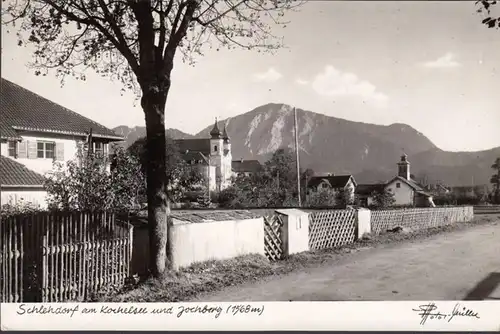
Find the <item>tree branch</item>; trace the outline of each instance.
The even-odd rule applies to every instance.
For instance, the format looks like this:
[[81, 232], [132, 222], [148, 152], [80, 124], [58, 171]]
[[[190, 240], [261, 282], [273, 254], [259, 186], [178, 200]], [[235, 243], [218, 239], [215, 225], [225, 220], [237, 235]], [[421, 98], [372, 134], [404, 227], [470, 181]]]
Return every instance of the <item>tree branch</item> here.
[[106, 29], [103, 25], [102, 25], [85, 10], [85, 8], [77, 7], [88, 16], [86, 18], [82, 18], [58, 5], [56, 0], [45, 0], [48, 4], [57, 10], [62, 14], [74, 21], [83, 24], [89, 25], [94, 27], [102, 33], [116, 48], [127, 60], [134, 73], [138, 74], [139, 67], [136, 59], [133, 55], [131, 51], [127, 46], [127, 44], [121, 45]]

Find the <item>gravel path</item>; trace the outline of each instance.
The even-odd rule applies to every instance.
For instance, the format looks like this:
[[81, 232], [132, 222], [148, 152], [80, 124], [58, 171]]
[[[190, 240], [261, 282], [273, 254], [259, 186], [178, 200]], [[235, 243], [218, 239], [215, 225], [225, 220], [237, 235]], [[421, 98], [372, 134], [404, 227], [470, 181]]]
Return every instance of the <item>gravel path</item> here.
[[438, 235], [427, 238], [362, 250], [343, 256], [341, 260], [325, 264], [266, 281], [231, 287], [213, 294], [196, 297], [195, 301], [329, 301], [352, 300], [431, 300], [500, 299], [500, 222], [482, 225]]

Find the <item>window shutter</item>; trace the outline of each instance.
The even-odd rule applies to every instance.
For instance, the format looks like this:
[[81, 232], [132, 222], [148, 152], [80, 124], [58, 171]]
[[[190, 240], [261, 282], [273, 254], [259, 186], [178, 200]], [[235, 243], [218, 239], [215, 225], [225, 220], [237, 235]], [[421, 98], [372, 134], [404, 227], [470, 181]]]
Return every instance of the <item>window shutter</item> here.
[[55, 144], [55, 160], [59, 161], [63, 161], [64, 159], [64, 143], [63, 143], [60, 142]]
[[27, 155], [28, 159], [36, 159], [37, 157], [37, 142], [35, 141], [27, 141]]
[[23, 141], [17, 143], [18, 157], [19, 158], [27, 158], [27, 144], [25, 140], [21, 140]]

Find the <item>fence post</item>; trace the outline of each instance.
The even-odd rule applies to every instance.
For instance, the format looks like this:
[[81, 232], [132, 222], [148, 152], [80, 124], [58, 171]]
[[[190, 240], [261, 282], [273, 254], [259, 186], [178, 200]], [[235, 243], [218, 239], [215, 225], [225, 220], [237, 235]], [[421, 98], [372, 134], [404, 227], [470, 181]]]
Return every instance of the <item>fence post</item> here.
[[276, 211], [277, 213], [283, 215], [283, 223], [281, 227], [282, 245], [283, 255], [285, 256], [309, 250], [309, 214], [303, 211], [295, 209], [281, 209]]
[[370, 234], [371, 232], [371, 211], [368, 209], [362, 208], [358, 208], [356, 211], [356, 228], [357, 232], [356, 239], [361, 239], [364, 234], [366, 233]]
[[129, 255], [125, 258], [128, 260], [126, 278], [130, 276], [131, 276], [132, 268], [133, 245], [133, 238], [134, 226], [128, 222], [129, 230], [129, 237], [128, 235], [129, 241], [128, 239], [129, 245], [129, 251], [128, 249]]

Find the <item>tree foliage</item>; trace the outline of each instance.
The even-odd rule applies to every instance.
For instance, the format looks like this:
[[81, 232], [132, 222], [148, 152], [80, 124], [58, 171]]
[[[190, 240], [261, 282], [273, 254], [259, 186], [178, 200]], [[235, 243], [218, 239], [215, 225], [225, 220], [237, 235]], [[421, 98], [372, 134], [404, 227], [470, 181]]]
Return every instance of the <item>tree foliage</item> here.
[[69, 74], [85, 81], [86, 70], [90, 68], [101, 74], [121, 81], [125, 88], [139, 92], [148, 73], [144, 70], [152, 66], [169, 76], [175, 51], [180, 51], [184, 60], [193, 63], [198, 55], [203, 55], [207, 49], [231, 48], [240, 47], [246, 49], [256, 48], [262, 51], [272, 51], [282, 46], [282, 39], [272, 33], [273, 26], [284, 26], [288, 23], [284, 18], [285, 12], [300, 6], [301, 1], [287, 0], [37, 0], [18, 1], [3, 1], [2, 16], [4, 24], [14, 23], [18, 29], [19, 46], [31, 44], [35, 49], [32, 65], [37, 75], [44, 75], [52, 68], [62, 78]]
[[48, 193], [49, 206], [56, 209], [67, 210], [98, 211], [102, 210], [122, 212], [134, 210], [139, 207], [141, 191], [144, 187], [145, 182], [139, 161], [120, 148], [117, 148], [112, 158], [113, 167], [110, 171], [110, 160], [106, 157], [99, 157], [92, 153], [83, 153], [80, 149], [76, 159], [64, 163], [55, 162], [53, 170], [46, 175], [45, 186]]
[[[168, 181], [168, 188], [171, 200], [176, 202], [180, 201], [187, 192], [198, 190], [202, 188], [206, 180], [197, 165], [188, 165], [182, 158], [177, 146], [172, 138], [166, 137], [166, 163], [165, 167]], [[144, 137], [138, 139], [127, 149], [131, 156], [135, 157], [140, 163], [142, 172], [145, 172], [148, 156], [146, 142], [146, 138]]]
[[332, 207], [336, 206], [337, 202], [336, 194], [328, 189], [320, 189], [319, 191], [311, 192], [307, 197], [305, 204], [306, 207], [322, 207], [320, 208], [328, 207]]
[[493, 12], [499, 2], [496, 0], [479, 0], [475, 3], [478, 8], [477, 12], [483, 15], [482, 23], [486, 25], [489, 28], [496, 28], [496, 29], [500, 28], [500, 12]]
[[373, 203], [372, 206], [376, 208], [386, 208], [394, 205], [395, 201], [394, 194], [390, 191], [386, 189], [381, 189], [373, 192], [371, 196], [372, 196]]
[[495, 160], [491, 167], [493, 169], [494, 173], [491, 177], [489, 182], [493, 185], [493, 189], [491, 197], [492, 201], [496, 204], [500, 204], [500, 157]]
[[224, 207], [278, 207], [297, 206], [297, 183], [295, 161], [294, 156], [290, 150], [284, 149], [278, 149], [264, 165], [262, 170], [249, 176], [241, 174], [233, 178], [230, 187], [222, 191], [219, 197], [220, 205]]

